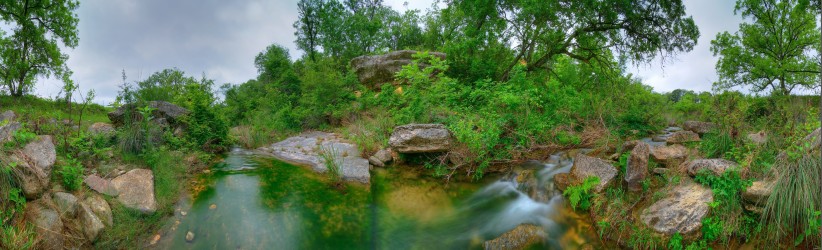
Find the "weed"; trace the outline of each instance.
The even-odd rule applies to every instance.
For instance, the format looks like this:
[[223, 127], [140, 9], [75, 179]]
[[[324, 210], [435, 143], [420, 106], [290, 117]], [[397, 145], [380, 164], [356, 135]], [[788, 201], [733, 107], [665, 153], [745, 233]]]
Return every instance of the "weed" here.
[[82, 164], [77, 160], [69, 156], [67, 156], [64, 164], [59, 167], [57, 172], [62, 176], [63, 183], [65, 187], [69, 190], [78, 190], [82, 186], [83, 178], [83, 174], [84, 170]]
[[595, 176], [588, 176], [582, 183], [578, 185], [574, 185], [567, 187], [563, 194], [564, 196], [568, 197], [570, 204], [575, 211], [578, 207], [583, 210], [588, 210], [592, 204], [590, 199], [594, 196], [592, 190], [600, 183], [599, 177]]
[[13, 225], [5, 224], [0, 227], [0, 248], [5, 249], [16, 249], [23, 250], [32, 249], [34, 245], [37, 236], [34, 229], [33, 225], [27, 223], [19, 227]]
[[667, 246], [669, 250], [681, 250], [684, 248], [683, 243], [683, 239], [682, 235], [678, 232], [671, 237], [671, 238]]
[[338, 149], [332, 146], [321, 146], [319, 152], [322, 159], [327, 170], [327, 173], [332, 182], [337, 183], [341, 181], [341, 169], [342, 159], [339, 155]]

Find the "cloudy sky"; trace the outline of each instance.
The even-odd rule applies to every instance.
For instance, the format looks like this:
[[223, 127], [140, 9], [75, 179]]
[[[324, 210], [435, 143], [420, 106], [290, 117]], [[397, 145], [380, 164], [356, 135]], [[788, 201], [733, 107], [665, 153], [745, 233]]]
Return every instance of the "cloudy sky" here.
[[[272, 43], [283, 45], [291, 51], [292, 58], [297, 57], [301, 54], [293, 43], [295, 39], [292, 25], [297, 18], [296, 1], [246, 0], [229, 1], [215, 0], [140, 0], [88, 0], [82, 2], [78, 11], [80, 44], [76, 48], [64, 50], [70, 57], [68, 65], [74, 72], [73, 79], [80, 85], [83, 92], [93, 88], [97, 94], [96, 103], [107, 104], [113, 101], [122, 82], [121, 71], [125, 70], [129, 81], [142, 80], [154, 72], [174, 66], [197, 77], [203, 74], [219, 83], [241, 83], [257, 76], [253, 62], [254, 56]], [[736, 31], [741, 18], [733, 15], [733, 1], [695, 0], [684, 0], [688, 13], [692, 15], [701, 32], [697, 47], [691, 52], [679, 55], [673, 61], [662, 64], [658, 61], [631, 68], [631, 72], [640, 77], [657, 91], [664, 92], [679, 88], [701, 91], [709, 91], [712, 83], [716, 78], [714, 67], [716, 59], [709, 52], [710, 42], [720, 31]], [[34, 88], [37, 95], [45, 97], [55, 97], [63, 83], [53, 79], [41, 79]], [[410, 1], [406, 7], [403, 0], [384, 0], [387, 4], [399, 10], [408, 8], [426, 10], [433, 0]]]

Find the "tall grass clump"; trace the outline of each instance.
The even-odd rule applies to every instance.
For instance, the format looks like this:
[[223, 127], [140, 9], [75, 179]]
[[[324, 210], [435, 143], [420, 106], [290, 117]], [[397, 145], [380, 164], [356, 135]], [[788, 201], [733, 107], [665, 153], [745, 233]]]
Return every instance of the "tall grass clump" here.
[[794, 237], [794, 241], [798, 244], [805, 240], [805, 236], [813, 236], [806, 239], [818, 243], [819, 225], [813, 221], [820, 217], [816, 214], [820, 209], [820, 202], [819, 189], [822, 184], [820, 180], [821, 159], [818, 151], [814, 149], [813, 153], [804, 154], [794, 159], [786, 155], [780, 155], [774, 166], [777, 177], [776, 182], [764, 208], [761, 224], [769, 226], [769, 235], [775, 239], [781, 239], [785, 237]]
[[339, 152], [335, 147], [331, 146], [320, 146], [320, 156], [324, 163], [327, 170], [327, 173], [331, 181], [337, 183], [341, 182], [342, 178], [341, 172], [342, 158]]
[[726, 157], [726, 153], [731, 151], [734, 147], [734, 141], [728, 133], [720, 131], [714, 131], [714, 132], [705, 134], [703, 137], [699, 147], [700, 152], [704, 154], [709, 158], [722, 158]]
[[393, 129], [396, 125], [391, 116], [384, 110], [376, 109], [371, 112], [363, 113], [355, 120], [343, 128], [343, 134], [357, 145], [359, 150], [365, 155], [371, 155], [379, 150], [388, 146], [388, 140]]

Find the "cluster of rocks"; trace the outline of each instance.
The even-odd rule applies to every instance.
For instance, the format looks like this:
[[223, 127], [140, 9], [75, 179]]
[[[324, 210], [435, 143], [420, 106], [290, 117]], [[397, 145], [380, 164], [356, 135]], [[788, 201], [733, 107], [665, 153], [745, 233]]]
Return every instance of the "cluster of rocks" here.
[[[186, 109], [165, 101], [149, 101], [146, 106], [152, 110], [149, 116], [150, 122], [158, 127], [172, 131], [175, 135], [179, 136], [185, 131], [186, 126], [183, 120], [191, 112]], [[108, 113], [108, 118], [112, 121], [113, 127], [121, 127], [127, 124], [135, 124], [142, 121], [143, 117], [139, 109], [144, 107], [137, 106], [139, 105], [132, 103], [123, 105], [114, 111]]]
[[[400, 71], [403, 66], [411, 64], [414, 59], [414, 55], [419, 52], [411, 50], [400, 50], [391, 52], [381, 55], [360, 56], [352, 59], [350, 62], [352, 68], [357, 75], [360, 82], [372, 89], [379, 90], [382, 84], [393, 82], [396, 73]], [[429, 55], [443, 60], [447, 57], [445, 53], [435, 52], [429, 52]], [[420, 67], [426, 67], [427, 65], [421, 63]]]

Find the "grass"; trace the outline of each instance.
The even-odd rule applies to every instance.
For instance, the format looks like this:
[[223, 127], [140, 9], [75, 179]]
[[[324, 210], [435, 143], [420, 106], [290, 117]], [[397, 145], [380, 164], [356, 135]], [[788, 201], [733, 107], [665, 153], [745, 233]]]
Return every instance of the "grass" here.
[[[806, 154], [794, 160], [787, 157], [779, 157], [774, 168], [779, 170], [774, 188], [766, 203], [762, 218], [762, 225], [770, 225], [766, 229], [772, 239], [782, 239], [786, 237], [798, 237], [812, 227], [809, 218], [814, 218], [814, 213], [820, 210], [819, 188], [822, 184], [820, 180], [820, 156], [817, 150], [815, 153]], [[808, 240], [817, 241], [819, 237], [809, 237]]]
[[8, 224], [0, 226], [0, 249], [16, 249], [23, 250], [32, 249], [35, 243], [36, 235], [33, 225], [27, 223], [17, 226]]
[[[18, 120], [25, 121], [33, 121], [47, 118], [53, 118], [59, 120], [75, 118], [78, 114], [76, 112], [73, 116], [68, 113], [66, 103], [59, 101], [55, 101], [33, 96], [12, 97], [10, 96], [0, 96], [0, 107], [3, 107], [3, 110], [12, 110], [17, 114]], [[85, 110], [83, 114], [83, 120], [80, 126], [83, 129], [96, 122], [110, 122], [106, 114], [113, 109], [97, 104], [90, 104]]]
[[341, 157], [338, 157], [339, 153], [337, 149], [332, 146], [326, 147], [321, 145], [320, 150], [320, 156], [323, 160], [329, 177], [332, 182], [338, 183], [342, 180], [341, 171]]
[[360, 114], [357, 119], [342, 128], [342, 134], [356, 144], [363, 155], [371, 155], [375, 153], [379, 150], [388, 146], [388, 141], [391, 133], [396, 124], [386, 110], [373, 110], [367, 113]]
[[722, 132], [711, 132], [713, 133], [708, 133], [703, 136], [702, 141], [699, 146], [699, 150], [708, 158], [724, 158], [727, 152], [730, 152], [734, 146], [734, 142], [728, 133]]

